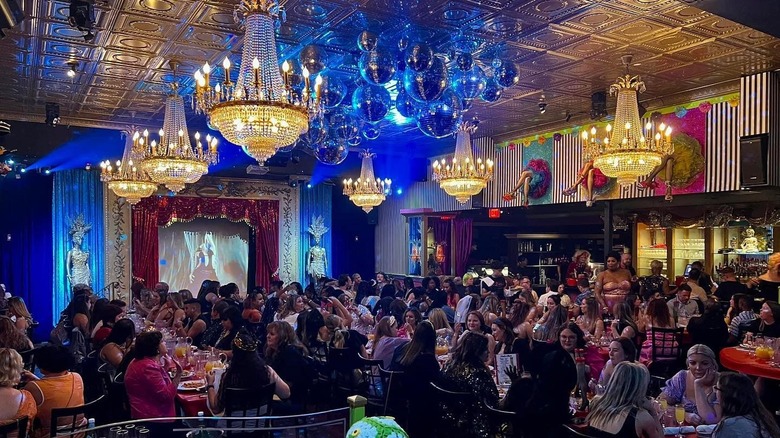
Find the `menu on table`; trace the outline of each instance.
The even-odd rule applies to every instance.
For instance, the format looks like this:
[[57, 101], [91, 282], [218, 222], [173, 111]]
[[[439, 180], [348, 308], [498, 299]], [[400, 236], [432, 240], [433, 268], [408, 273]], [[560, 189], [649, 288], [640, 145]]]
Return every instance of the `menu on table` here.
[[511, 375], [507, 374], [507, 369], [511, 367], [516, 370], [518, 363], [518, 354], [496, 354], [496, 364], [497, 382], [498, 386], [511, 386], [512, 380]]

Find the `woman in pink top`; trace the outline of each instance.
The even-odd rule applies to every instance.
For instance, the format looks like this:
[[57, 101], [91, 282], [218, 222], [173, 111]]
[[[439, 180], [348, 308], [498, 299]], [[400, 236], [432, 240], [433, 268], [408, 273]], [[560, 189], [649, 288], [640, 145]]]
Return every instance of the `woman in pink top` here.
[[168, 354], [161, 332], [146, 332], [138, 335], [135, 342], [135, 358], [128, 366], [125, 377], [125, 387], [129, 399], [131, 411], [131, 418], [136, 419], [171, 417], [176, 417], [174, 400], [181, 377], [182, 367], [175, 361], [176, 368], [175, 377], [171, 379], [159, 360]]

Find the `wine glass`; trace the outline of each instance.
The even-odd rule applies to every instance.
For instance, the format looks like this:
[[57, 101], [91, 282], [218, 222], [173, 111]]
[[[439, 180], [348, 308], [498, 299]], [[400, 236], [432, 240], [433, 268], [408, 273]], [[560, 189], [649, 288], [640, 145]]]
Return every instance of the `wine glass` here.
[[668, 401], [664, 398], [659, 396], [658, 401], [660, 405], [661, 415], [661, 423], [663, 427], [665, 425], [665, 421], [668, 409]]
[[684, 438], [682, 432], [683, 422], [684, 424], [685, 418], [685, 410], [683, 405], [679, 405], [675, 406], [675, 419], [677, 422], [679, 427], [678, 434], [678, 438]]

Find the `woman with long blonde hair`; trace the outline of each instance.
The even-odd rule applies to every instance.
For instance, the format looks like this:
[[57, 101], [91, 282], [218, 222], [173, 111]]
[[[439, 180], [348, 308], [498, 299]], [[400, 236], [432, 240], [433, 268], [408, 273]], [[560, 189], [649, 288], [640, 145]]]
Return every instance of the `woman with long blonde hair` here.
[[608, 434], [612, 437], [623, 438], [636, 437], [659, 438], [664, 435], [663, 431], [658, 420], [658, 413], [651, 400], [647, 398], [646, 393], [650, 378], [648, 370], [644, 367], [638, 364], [627, 362], [621, 362], [616, 367], [612, 377], [609, 381], [604, 395], [594, 400], [591, 405], [590, 412], [587, 417], [589, 433], [596, 436]]
[[451, 336], [454, 331], [450, 325], [447, 319], [446, 313], [440, 308], [436, 308], [429, 311], [428, 319], [432, 324], [436, 332], [437, 336]]
[[604, 324], [602, 319], [600, 306], [594, 297], [589, 297], [584, 300], [580, 307], [581, 313], [576, 320], [577, 325], [582, 329], [585, 334], [587, 340], [599, 340], [604, 332]]
[[32, 316], [22, 298], [14, 296], [8, 299], [7, 303], [8, 305], [8, 316], [14, 320], [16, 328], [20, 330], [23, 334], [29, 335], [28, 331], [32, 324]]

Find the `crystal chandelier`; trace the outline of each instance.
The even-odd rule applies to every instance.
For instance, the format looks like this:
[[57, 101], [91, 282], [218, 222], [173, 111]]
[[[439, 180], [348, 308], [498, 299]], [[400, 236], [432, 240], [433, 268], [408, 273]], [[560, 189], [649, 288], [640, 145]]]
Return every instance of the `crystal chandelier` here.
[[372, 159], [375, 155], [366, 150], [360, 153], [362, 160], [360, 176], [355, 182], [351, 178], [343, 181], [344, 188], [343, 193], [357, 206], [362, 208], [366, 213], [370, 212], [373, 208], [379, 206], [386, 198], [386, 194], [390, 189], [392, 183], [390, 179], [385, 179], [375, 178]]
[[586, 159], [592, 159], [594, 167], [598, 168], [605, 176], [617, 178], [618, 183], [624, 187], [635, 183], [638, 178], [649, 174], [658, 166], [662, 164], [664, 158], [673, 152], [673, 145], [671, 141], [671, 128], [661, 124], [657, 128], [649, 122], [642, 128], [638, 108], [638, 94], [645, 91], [645, 85], [639, 76], [632, 76], [627, 72], [632, 60], [632, 55], [626, 55], [621, 58], [626, 70], [626, 75], [618, 78], [616, 83], [610, 86], [610, 94], [617, 94], [617, 104], [614, 125], [607, 124], [605, 135], [600, 135], [595, 127], [582, 133]]
[[[133, 128], [129, 128], [131, 130], [123, 132], [126, 139], [122, 160], [116, 161], [114, 168], [109, 160], [101, 162], [101, 181], [107, 182], [108, 188], [114, 192], [118, 197], [125, 198], [130, 205], [134, 205], [144, 198], [151, 196], [157, 189], [157, 184], [153, 182], [145, 172], [137, 167], [140, 163], [138, 160], [139, 156], [134, 151], [138, 151], [137, 144], [140, 139], [140, 134]], [[130, 132], [135, 131], [131, 138]]]
[[196, 111], [207, 115], [211, 125], [229, 141], [242, 147], [245, 153], [262, 163], [276, 153], [278, 149], [292, 144], [308, 129], [310, 117], [321, 117], [320, 90], [322, 79], [317, 76], [313, 90], [308, 71], [304, 68], [302, 73], [304, 86], [300, 93], [293, 90], [290, 84], [291, 75], [290, 66], [286, 61], [283, 65], [284, 79], [279, 69], [275, 35], [275, 21], [285, 14], [276, 0], [240, 0], [235, 11], [236, 17], [243, 17], [246, 29], [239, 74], [235, 84], [231, 81], [230, 72], [231, 63], [227, 58], [223, 61], [224, 81], [212, 87], [210, 80], [212, 68], [208, 63], [195, 73], [196, 85], [193, 104]]
[[159, 140], [149, 140], [149, 134], [146, 130], [137, 139], [137, 149], [142, 156], [141, 169], [145, 171], [154, 182], [164, 185], [172, 191], [179, 192], [184, 188], [185, 184], [197, 182], [203, 175], [208, 173], [208, 166], [217, 162], [217, 139], [207, 135], [205, 146], [201, 142], [201, 137], [199, 133], [195, 134], [196, 145], [193, 149], [188, 135], [183, 100], [177, 93], [177, 87], [174, 82], [173, 93], [167, 97], [163, 128], [159, 132]]
[[474, 161], [471, 145], [471, 134], [476, 131], [478, 121], [474, 120], [470, 122], [464, 122], [458, 127], [455, 154], [450, 162], [436, 160], [433, 164], [433, 180], [439, 182], [441, 188], [449, 195], [455, 197], [460, 204], [465, 204], [471, 196], [475, 195], [485, 188], [493, 176], [493, 161], [489, 159], [483, 161], [481, 157]]

